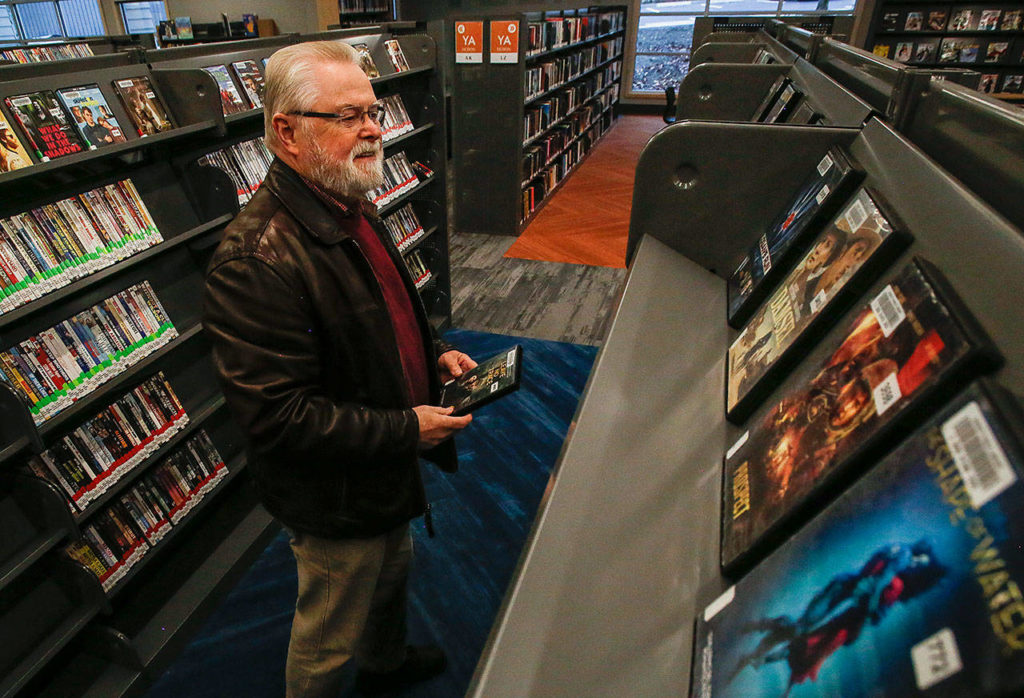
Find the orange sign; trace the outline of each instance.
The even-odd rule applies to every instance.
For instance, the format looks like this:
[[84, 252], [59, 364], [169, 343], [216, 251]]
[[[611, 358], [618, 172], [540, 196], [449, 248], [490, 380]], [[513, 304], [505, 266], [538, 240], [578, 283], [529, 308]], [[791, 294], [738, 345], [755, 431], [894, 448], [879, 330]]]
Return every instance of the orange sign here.
[[483, 63], [483, 21], [455, 21], [455, 60], [456, 64], [465, 63]]
[[490, 63], [518, 63], [519, 23], [515, 20], [491, 20], [490, 25]]

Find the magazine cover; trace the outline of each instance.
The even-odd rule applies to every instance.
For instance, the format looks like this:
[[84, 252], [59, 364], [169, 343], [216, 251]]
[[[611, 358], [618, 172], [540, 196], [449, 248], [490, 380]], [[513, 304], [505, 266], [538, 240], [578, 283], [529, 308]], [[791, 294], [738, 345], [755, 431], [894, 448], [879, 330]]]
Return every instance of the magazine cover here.
[[262, 96], [265, 86], [264, 78], [257, 63], [252, 60], [235, 61], [231, 64], [239, 81], [243, 88], [249, 101], [253, 108], [263, 108]]
[[218, 86], [223, 110], [225, 115], [243, 112], [250, 108], [246, 102], [239, 93], [225, 65], [206, 66], [201, 69], [213, 76]]
[[792, 83], [788, 83], [782, 90], [778, 98], [768, 112], [763, 120], [764, 123], [782, 123], [799, 101], [802, 93], [797, 90]]
[[453, 414], [460, 415], [468, 413], [518, 389], [520, 384], [523, 349], [520, 344], [506, 351], [479, 363], [477, 367], [444, 385], [441, 392], [441, 407], [455, 407]]
[[735, 328], [741, 328], [778, 279], [791, 267], [810, 233], [825, 220], [834, 215], [839, 207], [850, 195], [863, 178], [863, 173], [842, 149], [833, 146], [822, 158], [800, 187], [794, 200], [770, 225], [767, 230], [749, 250], [728, 281], [728, 323]]
[[753, 121], [762, 121], [769, 110], [773, 106], [776, 99], [782, 90], [784, 86], [789, 85], [790, 79], [783, 75], [778, 78], [769, 89], [764, 99], [755, 111], [753, 115]]
[[887, 439], [913, 427], [913, 422], [979, 371], [995, 368], [999, 362], [998, 352], [934, 267], [917, 258], [898, 273], [852, 320], [832, 354], [796, 373], [787, 388], [751, 428], [745, 441], [729, 450], [723, 471], [722, 564], [732, 572], [753, 562], [810, 513], [857, 471], [857, 466], [886, 449]]
[[401, 72], [408, 71], [410, 67], [407, 61], [402, 48], [398, 40], [394, 39], [389, 39], [384, 42], [386, 49], [396, 72]]
[[7, 97], [6, 102], [9, 109], [22, 128], [27, 141], [42, 161], [82, 152], [86, 147], [54, 93], [49, 90]]
[[894, 224], [893, 215], [882, 210], [879, 196], [862, 187], [818, 235], [805, 255], [754, 315], [728, 350], [727, 409], [729, 420], [738, 423], [745, 419], [774, 386], [810, 341], [840, 315], [845, 304], [853, 299], [854, 294], [874, 279], [910, 238]]
[[4, 115], [0, 112], [0, 173], [8, 172], [32, 165], [31, 159], [24, 145]]
[[1024, 638], [1021, 590], [1024, 580], [1024, 468], [1018, 408], [999, 387], [982, 381], [971, 385], [799, 532], [697, 616], [691, 694], [696, 698], [841, 696], [845, 698], [1019, 696], [1024, 686]]
[[64, 105], [71, 114], [81, 135], [90, 146], [98, 147], [126, 141], [126, 138], [97, 84], [61, 89], [57, 93]]
[[379, 71], [374, 61], [369, 48], [365, 43], [356, 43], [351, 46], [359, 52], [360, 66], [369, 78], [381, 77]]
[[113, 81], [114, 88], [140, 136], [152, 135], [173, 128], [166, 110], [154, 90], [147, 75], [139, 77], [117, 80]]

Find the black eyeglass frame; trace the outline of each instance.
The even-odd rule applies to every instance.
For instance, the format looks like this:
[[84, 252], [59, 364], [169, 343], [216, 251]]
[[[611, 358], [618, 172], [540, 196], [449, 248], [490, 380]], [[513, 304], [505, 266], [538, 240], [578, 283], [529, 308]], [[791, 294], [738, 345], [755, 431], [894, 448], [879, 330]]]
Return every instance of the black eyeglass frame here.
[[[307, 117], [334, 120], [338, 120], [343, 127], [352, 128], [362, 124], [364, 117], [368, 117], [379, 125], [382, 125], [386, 115], [384, 104], [376, 103], [364, 109], [359, 109], [356, 107], [350, 107], [354, 111], [358, 110], [357, 114], [347, 114], [323, 112], [311, 111], [293, 111], [287, 112], [287, 114]], [[357, 119], [350, 124], [345, 122], [346, 119]], [[376, 110], [376, 117], [371, 114], [372, 110]]]

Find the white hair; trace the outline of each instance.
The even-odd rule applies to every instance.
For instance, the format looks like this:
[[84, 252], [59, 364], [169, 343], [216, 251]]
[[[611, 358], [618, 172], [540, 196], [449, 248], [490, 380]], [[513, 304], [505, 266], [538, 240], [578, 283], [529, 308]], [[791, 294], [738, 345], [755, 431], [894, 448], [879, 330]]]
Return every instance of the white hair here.
[[316, 97], [319, 87], [316, 75], [316, 68], [326, 63], [350, 63], [359, 66], [359, 53], [348, 44], [340, 40], [306, 42], [292, 45], [279, 49], [267, 61], [265, 72], [264, 109], [265, 143], [272, 152], [276, 152], [280, 144], [272, 125], [273, 116], [277, 113], [310, 110]]

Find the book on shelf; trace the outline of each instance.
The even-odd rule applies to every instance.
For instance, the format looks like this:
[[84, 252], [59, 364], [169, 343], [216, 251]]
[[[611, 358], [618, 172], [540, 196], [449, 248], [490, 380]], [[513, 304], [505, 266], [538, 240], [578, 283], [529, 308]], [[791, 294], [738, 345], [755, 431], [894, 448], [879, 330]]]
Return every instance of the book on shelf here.
[[521, 345], [516, 345], [510, 349], [480, 362], [475, 368], [448, 382], [441, 389], [441, 407], [454, 407], [453, 415], [457, 416], [467, 414], [517, 390], [521, 383], [523, 349]]
[[384, 41], [384, 45], [395, 72], [403, 72], [411, 70], [403, 50], [397, 39], [389, 39]]
[[253, 108], [263, 108], [263, 103], [262, 99], [265, 86], [264, 76], [255, 60], [243, 60], [230, 63], [250, 103]]
[[366, 192], [366, 198], [372, 202], [379, 208], [388, 204], [398, 197], [415, 188], [419, 183], [419, 177], [403, 151], [384, 159], [383, 164], [384, 183], [379, 188]]
[[32, 164], [31, 158], [22, 141], [4, 115], [0, 112], [0, 173], [9, 172], [26, 167]]
[[86, 145], [72, 124], [71, 119], [59, 102], [54, 92], [46, 90], [26, 94], [10, 96], [4, 99], [8, 107], [21, 128], [26, 140], [35, 152], [37, 157], [43, 162], [81, 152], [86, 149]]
[[369, 79], [380, 77], [380, 73], [372, 56], [369, 46], [364, 43], [355, 43], [351, 45], [359, 53], [359, 64]]
[[76, 87], [60, 89], [57, 93], [67, 110], [71, 115], [80, 134], [90, 148], [94, 148], [126, 141], [126, 138], [98, 85], [92, 84]]
[[797, 357], [888, 264], [909, 242], [910, 236], [901, 230], [891, 211], [887, 211], [878, 194], [861, 187], [835, 217], [816, 237], [804, 256], [751, 318], [728, 349], [727, 410], [729, 420], [740, 424], [770, 391]]
[[433, 276], [431, 271], [425, 262], [419, 250], [416, 250], [405, 256], [404, 260], [417, 289], [421, 289], [429, 283]]
[[897, 273], [852, 319], [826, 357], [795, 372], [752, 426], [726, 454], [723, 476], [721, 563], [730, 574], [755, 562], [845, 483], [864, 469], [865, 461], [875, 457], [944, 398], [980, 372], [996, 368], [1002, 360], [997, 350], [936, 268], [917, 257]]
[[936, 406], [930, 419], [771, 555], [696, 616], [691, 695], [703, 698], [819, 694], [849, 697], [922, 695], [967, 697], [1019, 695], [1024, 688], [1024, 645], [1021, 641], [1019, 584], [1024, 583], [1024, 456], [1019, 405], [995, 384], [978, 380], [944, 407]]
[[414, 126], [404, 104], [400, 94], [385, 96], [379, 100], [385, 111], [385, 117], [382, 127], [382, 140], [386, 142], [398, 136], [413, 130]]
[[729, 278], [727, 287], [729, 324], [737, 328], [742, 327], [781, 277], [791, 268], [813, 232], [837, 212], [839, 207], [846, 202], [864, 175], [858, 164], [844, 150], [837, 146], [828, 150], [800, 186], [793, 200], [773, 221], [750, 249]]
[[170, 130], [173, 126], [166, 109], [153, 88], [148, 75], [130, 78], [115, 80], [112, 84], [121, 101], [139, 136], [146, 136]]
[[94, 54], [90, 45], [86, 43], [65, 43], [51, 45], [0, 49], [0, 59], [14, 61], [22, 64], [87, 57], [93, 56]]
[[394, 213], [384, 218], [383, 223], [398, 251], [404, 251], [423, 237], [425, 232], [423, 227], [415, 213], [411, 203], [407, 203]]
[[264, 179], [273, 159], [262, 138], [254, 138], [208, 153], [197, 159], [197, 164], [217, 167], [228, 174], [236, 188], [239, 204], [243, 205], [251, 199]]
[[214, 65], [201, 68], [213, 77], [217, 85], [224, 115], [228, 115], [246, 111], [251, 108], [239, 93], [225, 65]]

